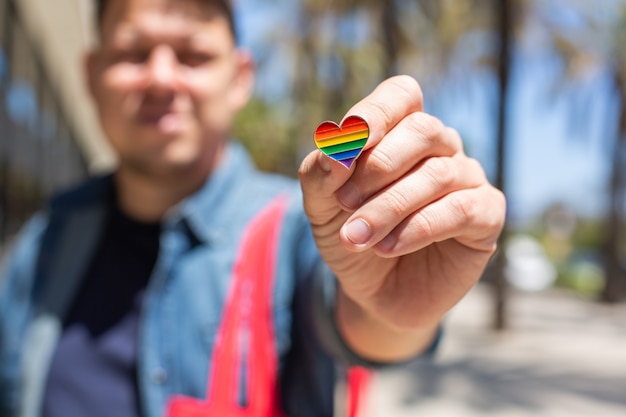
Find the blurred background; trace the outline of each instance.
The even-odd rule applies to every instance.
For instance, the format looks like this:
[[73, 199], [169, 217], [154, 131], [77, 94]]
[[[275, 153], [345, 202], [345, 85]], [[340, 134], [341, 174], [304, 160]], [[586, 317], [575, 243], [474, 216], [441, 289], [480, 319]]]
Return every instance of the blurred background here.
[[[256, 95], [237, 121], [235, 137], [244, 142], [261, 168], [294, 176], [300, 159], [313, 148], [312, 132], [322, 120], [340, 120], [351, 105], [391, 74], [410, 74], [420, 81], [425, 97], [425, 108], [462, 133], [467, 153], [483, 163], [491, 180], [508, 195], [508, 221], [500, 250], [479, 286], [451, 312], [441, 350], [434, 362], [419, 363], [409, 369], [381, 371], [369, 402], [370, 415], [483, 416], [626, 416], [626, 125], [626, 0], [236, 0], [240, 43], [251, 50], [259, 64]], [[0, 0], [0, 258], [22, 225], [55, 192], [93, 174], [110, 170], [116, 161], [104, 141], [83, 86], [81, 53], [93, 43], [90, 0]]]

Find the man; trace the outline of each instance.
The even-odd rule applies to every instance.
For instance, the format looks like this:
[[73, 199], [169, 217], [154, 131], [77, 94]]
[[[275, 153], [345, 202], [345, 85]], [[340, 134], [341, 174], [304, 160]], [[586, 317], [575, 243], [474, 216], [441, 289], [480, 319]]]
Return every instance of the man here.
[[[237, 257], [251, 221], [280, 195], [288, 201], [278, 234], [275, 276], [270, 298], [277, 363], [280, 409], [288, 416], [331, 416], [336, 365], [366, 365], [403, 361], [425, 352], [433, 344], [441, 318], [476, 283], [494, 250], [504, 219], [505, 203], [501, 193], [488, 184], [480, 164], [464, 155], [459, 134], [424, 112], [419, 84], [406, 75], [387, 80], [346, 113], [362, 117], [369, 124], [370, 138], [358, 162], [349, 170], [315, 150], [304, 159], [299, 172], [301, 195], [289, 180], [255, 171], [242, 149], [228, 140], [234, 115], [247, 103], [254, 79], [252, 58], [236, 47], [231, 8], [224, 0], [110, 0], [98, 2], [100, 44], [86, 59], [87, 80], [105, 133], [120, 160], [114, 175], [96, 179], [53, 200], [49, 208], [27, 226], [7, 266], [0, 301], [0, 411], [3, 415], [86, 416], [162, 416], [178, 396], [203, 399], [207, 391], [224, 385], [208, 378], [221, 364], [212, 354], [225, 343], [221, 323], [231, 302], [245, 312], [247, 304], [228, 299], [233, 273], [254, 250]], [[233, 393], [225, 392], [245, 407], [254, 381], [244, 369], [255, 366], [242, 360]], [[236, 340], [243, 352], [249, 350], [245, 338]]]

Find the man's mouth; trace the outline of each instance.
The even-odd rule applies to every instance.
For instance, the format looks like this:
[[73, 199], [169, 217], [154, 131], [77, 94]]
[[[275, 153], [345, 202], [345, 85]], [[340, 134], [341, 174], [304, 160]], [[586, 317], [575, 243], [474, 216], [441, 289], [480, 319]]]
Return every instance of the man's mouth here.
[[163, 108], [161, 109], [145, 109], [140, 112], [138, 118], [140, 124], [146, 127], [156, 129], [163, 134], [176, 134], [182, 127], [182, 116], [178, 113], [169, 108]]

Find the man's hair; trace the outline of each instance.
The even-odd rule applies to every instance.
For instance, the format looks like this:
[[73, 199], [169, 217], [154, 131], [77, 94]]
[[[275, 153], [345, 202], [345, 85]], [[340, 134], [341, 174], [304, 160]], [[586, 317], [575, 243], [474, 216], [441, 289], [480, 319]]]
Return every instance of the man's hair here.
[[[233, 38], [237, 41], [237, 34], [231, 0], [194, 0], [201, 5], [213, 5], [218, 8], [220, 12], [227, 18]], [[97, 29], [100, 31], [106, 10], [106, 9], [111, 0], [95, 0], [96, 20]]]

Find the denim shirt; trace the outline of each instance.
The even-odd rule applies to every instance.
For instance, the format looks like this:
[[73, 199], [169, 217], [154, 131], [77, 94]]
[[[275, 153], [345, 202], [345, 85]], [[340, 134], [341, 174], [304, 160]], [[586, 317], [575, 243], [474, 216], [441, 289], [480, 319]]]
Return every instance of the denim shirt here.
[[[257, 171], [240, 145], [230, 144], [222, 163], [199, 191], [168, 212], [163, 222], [159, 255], [147, 289], [141, 318], [137, 362], [142, 410], [147, 417], [161, 417], [168, 398], [175, 393], [204, 399], [212, 351], [241, 235], [249, 220], [280, 193], [288, 194], [291, 200], [281, 231], [273, 300], [273, 312], [279, 359], [282, 403], [287, 416], [331, 416], [333, 406], [333, 386], [338, 364], [369, 364], [352, 353], [341, 339], [331, 318], [334, 301], [334, 279], [320, 259], [301, 205], [301, 196], [296, 181]], [[47, 209], [33, 218], [26, 226], [7, 260], [0, 283], [0, 416], [39, 416], [47, 368], [61, 331], [63, 319], [98, 242], [105, 215], [105, 200], [113, 190], [112, 176], [92, 179], [77, 189], [54, 198]]]

